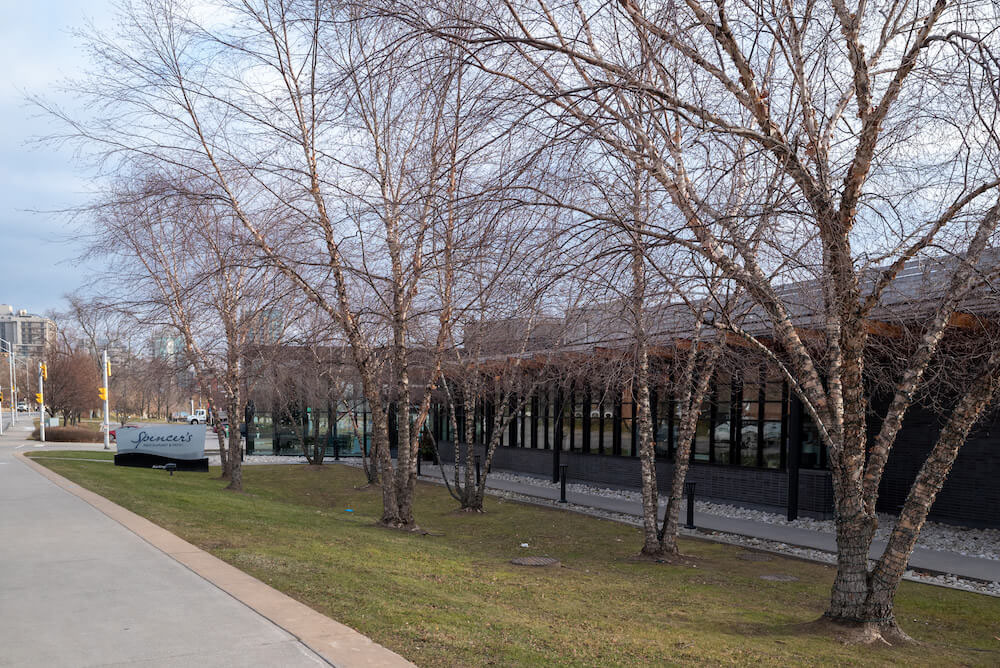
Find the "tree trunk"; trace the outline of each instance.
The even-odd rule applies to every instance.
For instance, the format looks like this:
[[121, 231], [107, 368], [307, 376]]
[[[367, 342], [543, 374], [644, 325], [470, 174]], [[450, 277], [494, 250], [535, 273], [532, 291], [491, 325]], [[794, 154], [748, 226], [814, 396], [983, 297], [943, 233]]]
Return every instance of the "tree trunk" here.
[[[1000, 362], [1000, 353], [994, 353], [987, 364], [986, 370], [973, 382], [952, 411], [930, 454], [923, 464], [911, 488], [899, 518], [890, 536], [886, 549], [870, 574], [867, 570], [867, 561], [863, 568], [852, 562], [841, 577], [840, 566], [831, 599], [831, 606], [826, 616], [837, 622], [861, 625], [864, 633], [861, 639], [869, 641], [881, 638], [891, 643], [906, 641], [910, 638], [899, 628], [894, 615], [895, 595], [921, 530], [936, 496], [942, 488], [960, 449], [970, 431], [993, 398], [1000, 383], [997, 366]], [[845, 532], [846, 544], [859, 547], [865, 538], [864, 530], [869, 526], [874, 533], [874, 522], [858, 527], [858, 534], [853, 536]], [[866, 557], [871, 538], [869, 534], [864, 547]], [[838, 542], [841, 537], [838, 524]]]
[[[240, 403], [240, 396], [238, 392], [230, 392], [227, 397], [228, 401], [226, 408], [229, 421], [228, 454], [230, 473], [230, 482], [226, 489], [237, 491], [243, 491], [242, 473], [241, 440], [240, 431], [236, 422]], [[220, 451], [223, 449], [220, 442]], [[234, 379], [237, 384], [239, 379]]]
[[[659, 511], [659, 495], [655, 464], [655, 446], [651, 419], [648, 344], [645, 326], [645, 292], [646, 288], [645, 257], [641, 243], [641, 224], [637, 223], [640, 229], [634, 233], [632, 249], [632, 303], [633, 331], [635, 347], [635, 372], [634, 387], [638, 396], [633, 398], [638, 408], [637, 414], [639, 438], [639, 454], [641, 463], [643, 523], [643, 546], [640, 553], [649, 556], [661, 556], [663, 548], [658, 537]], [[636, 219], [641, 220], [639, 215], [641, 196], [637, 189], [635, 200]]]
[[686, 388], [681, 403], [682, 408], [681, 421], [674, 457], [674, 464], [670, 495], [668, 499], [662, 528], [660, 532], [660, 554], [664, 556], [673, 556], [679, 553], [677, 542], [680, 511], [683, 498], [684, 486], [690, 462], [691, 450], [695, 437], [702, 404], [708, 391], [717, 361], [723, 350], [722, 343], [714, 343], [703, 365], [699, 366], [697, 348], [692, 347], [685, 365], [684, 378]]
[[231, 478], [231, 468], [232, 466], [229, 454], [229, 450], [226, 443], [225, 434], [224, 430], [219, 419], [215, 416], [212, 427], [216, 434], [219, 445], [220, 462], [222, 471], [221, 478], [227, 480]]

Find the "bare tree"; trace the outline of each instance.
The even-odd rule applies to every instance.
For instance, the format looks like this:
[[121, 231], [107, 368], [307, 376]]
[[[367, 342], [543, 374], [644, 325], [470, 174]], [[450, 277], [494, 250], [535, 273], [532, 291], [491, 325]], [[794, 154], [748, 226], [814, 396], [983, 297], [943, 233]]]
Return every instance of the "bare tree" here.
[[100, 384], [98, 376], [91, 357], [87, 352], [74, 345], [62, 331], [56, 344], [48, 347], [45, 356], [50, 378], [45, 383], [46, 409], [54, 415], [62, 412], [64, 425], [77, 424], [82, 416], [98, 405], [97, 388]]
[[[381, 473], [384, 525], [409, 529], [415, 527], [412, 509], [416, 451], [434, 387], [430, 383], [418, 390], [410, 385], [410, 353], [415, 347], [430, 350], [431, 379], [448, 343], [454, 308], [450, 285], [467, 248], [482, 247], [463, 238], [478, 231], [470, 222], [482, 210], [468, 204], [481, 199], [483, 174], [519, 174], [506, 155], [512, 143], [505, 128], [496, 129], [493, 98], [469, 94], [486, 88], [455, 48], [403, 41], [390, 23], [365, 19], [335, 5], [277, 2], [232, 3], [225, 26], [200, 26], [182, 2], [158, 0], [140, 8], [125, 7], [120, 38], [96, 36], [91, 43], [98, 60], [115, 78], [97, 77], [87, 93], [109, 113], [88, 127], [71, 122], [71, 134], [124, 165], [149, 162], [185, 172], [214, 206], [224, 207], [250, 237], [260, 256], [277, 269], [340, 328], [350, 348], [373, 418], [374, 452]], [[387, 411], [395, 405], [401, 445], [395, 467], [389, 455]], [[411, 429], [409, 407], [417, 407]]]
[[[192, 201], [190, 189], [153, 175], [142, 175], [134, 186], [125, 185], [97, 209], [98, 222], [91, 252], [112, 257], [121, 269], [119, 275], [128, 305], [148, 323], [169, 327], [183, 338], [187, 362], [193, 367], [204, 396], [214, 399], [218, 387], [222, 406], [232, 421], [240, 414], [246, 389], [245, 358], [260, 312], [267, 311], [274, 294], [267, 289], [272, 286], [266, 270], [248, 263], [238, 224], [226, 213], [199, 199]], [[229, 489], [242, 490], [240, 430], [230, 429], [228, 443], [219, 442], [224, 478], [230, 479]], [[143, 386], [136, 382], [131, 391], [134, 396]]]
[[[887, 551], [872, 572], [866, 561], [875, 527], [879, 480], [905, 414], [954, 312], [981, 279], [979, 261], [997, 226], [997, 168], [996, 10], [988, 3], [872, 4], [744, 5], [688, 1], [666, 5], [571, 2], [555, 7], [516, 2], [497, 9], [469, 2], [389, 3], [382, 10], [429, 35], [466, 47], [483, 67], [519, 84], [540, 104], [553, 108], [576, 130], [590, 134], [649, 171], [685, 218], [684, 232], [649, 230], [645, 234], [690, 246], [742, 287], [769, 324], [769, 335], [748, 337], [764, 351], [772, 338], [780, 353], [773, 361], [784, 371], [830, 452], [837, 518], [838, 568], [826, 619], [860, 627], [862, 639], [905, 640], [894, 619], [892, 601], [909, 551], [958, 446], [936, 447], [917, 480]], [[924, 310], [921, 345], [911, 350], [875, 439], [866, 437], [865, 353], [902, 269], [937, 252], [962, 258], [943, 267], [935, 280], [944, 287]], [[780, 210], [762, 210], [757, 203], [774, 201], [750, 190], [740, 216], [730, 215], [722, 205], [736, 163], [778, 173], [775, 185], [785, 193]], [[979, 416], [990, 375], [967, 386], [940, 437], [954, 444]], [[802, 310], [782, 282], [816, 279], [819, 293], [808, 322], [826, 342], [820, 352], [803, 341]], [[622, 98], [636, 93], [648, 101], [652, 132], [636, 124]], [[758, 250], [747, 243], [763, 214], [775, 231]]]

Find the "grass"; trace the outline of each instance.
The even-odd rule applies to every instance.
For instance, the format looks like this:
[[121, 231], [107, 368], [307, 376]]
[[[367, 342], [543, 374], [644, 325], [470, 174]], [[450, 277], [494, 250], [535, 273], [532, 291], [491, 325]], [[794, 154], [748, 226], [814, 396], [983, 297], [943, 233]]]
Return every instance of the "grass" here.
[[[781, 558], [764, 562], [739, 559], [742, 548], [695, 540], [683, 541], [682, 550], [694, 560], [685, 566], [631, 561], [640, 543], [636, 528], [572, 513], [489, 499], [487, 515], [460, 514], [442, 487], [419, 485], [416, 516], [428, 535], [406, 534], [375, 527], [381, 501], [378, 489], [358, 489], [364, 480], [359, 470], [343, 466], [256, 466], [244, 468], [245, 494], [226, 493], [216, 474], [176, 473], [172, 478], [161, 471], [110, 467], [102, 463], [51, 459], [32, 453], [45, 466], [142, 515], [329, 616], [350, 625], [422, 666], [580, 666], [710, 664], [987, 665], [1000, 664], [1000, 599], [907, 582], [899, 589], [897, 614], [903, 628], [923, 644], [903, 648], [847, 646], [803, 626], [821, 615], [834, 572], [828, 566]], [[512, 566], [509, 559], [529, 554], [557, 557], [564, 567], [539, 569]], [[798, 577], [796, 582], [773, 582], [760, 579], [766, 573]]]
[[38, 451], [30, 452], [28, 456], [35, 460], [51, 459], [104, 460], [113, 461], [115, 453], [113, 450], [106, 451], [102, 450], [88, 451], [49, 450], [47, 451]]

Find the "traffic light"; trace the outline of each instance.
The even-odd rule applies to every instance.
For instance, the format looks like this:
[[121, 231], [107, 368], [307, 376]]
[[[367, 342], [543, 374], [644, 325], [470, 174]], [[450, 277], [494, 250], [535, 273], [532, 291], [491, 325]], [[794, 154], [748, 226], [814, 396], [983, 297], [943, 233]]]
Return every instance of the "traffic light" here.
[[98, 390], [99, 399], [103, 401], [106, 401], [108, 397], [107, 392], [107, 388], [105, 387], [99, 387]]
[[106, 363], [106, 375], [109, 379], [111, 376], [111, 366], [110, 361], [109, 359]]
[[42, 362], [41, 365], [42, 372], [42, 376], [44, 381], [47, 381], [47, 367], [46, 363]]
[[36, 393], [35, 395], [36, 399], [36, 403], [40, 405], [44, 404], [43, 403], [43, 394], [41, 393]]

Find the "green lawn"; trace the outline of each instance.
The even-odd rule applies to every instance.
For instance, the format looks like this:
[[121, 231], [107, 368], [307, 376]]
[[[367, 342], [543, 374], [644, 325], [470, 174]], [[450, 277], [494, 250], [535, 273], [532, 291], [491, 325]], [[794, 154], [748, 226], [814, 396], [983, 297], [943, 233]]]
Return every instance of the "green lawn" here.
[[[997, 665], [1000, 661], [1000, 599], [905, 582], [898, 596], [899, 622], [923, 645], [903, 648], [846, 646], [802, 627], [821, 615], [832, 577], [830, 567], [793, 560], [750, 561], [739, 558], [742, 548], [692, 540], [682, 543], [685, 553], [695, 558], [694, 564], [671, 566], [630, 561], [640, 543], [636, 528], [566, 512], [489, 499], [487, 515], [462, 515], [442, 488], [423, 484], [418, 488], [417, 518], [429, 535], [406, 534], [374, 527], [381, 503], [378, 489], [360, 489], [362, 472], [345, 466], [254, 466], [243, 469], [247, 494], [225, 492], [215, 469], [209, 474], [165, 472], [37, 457], [46, 466], [144, 516], [327, 615], [355, 628], [423, 666], [581, 666], [703, 664]], [[560, 558], [564, 567], [539, 569], [512, 566], [509, 559], [528, 554]], [[773, 582], [760, 579], [766, 573], [798, 577], [796, 582]]]
[[45, 450], [32, 452], [27, 455], [36, 460], [51, 459], [74, 459], [91, 460], [95, 459], [102, 460], [113, 461], [115, 453], [114, 450], [76, 451]]

